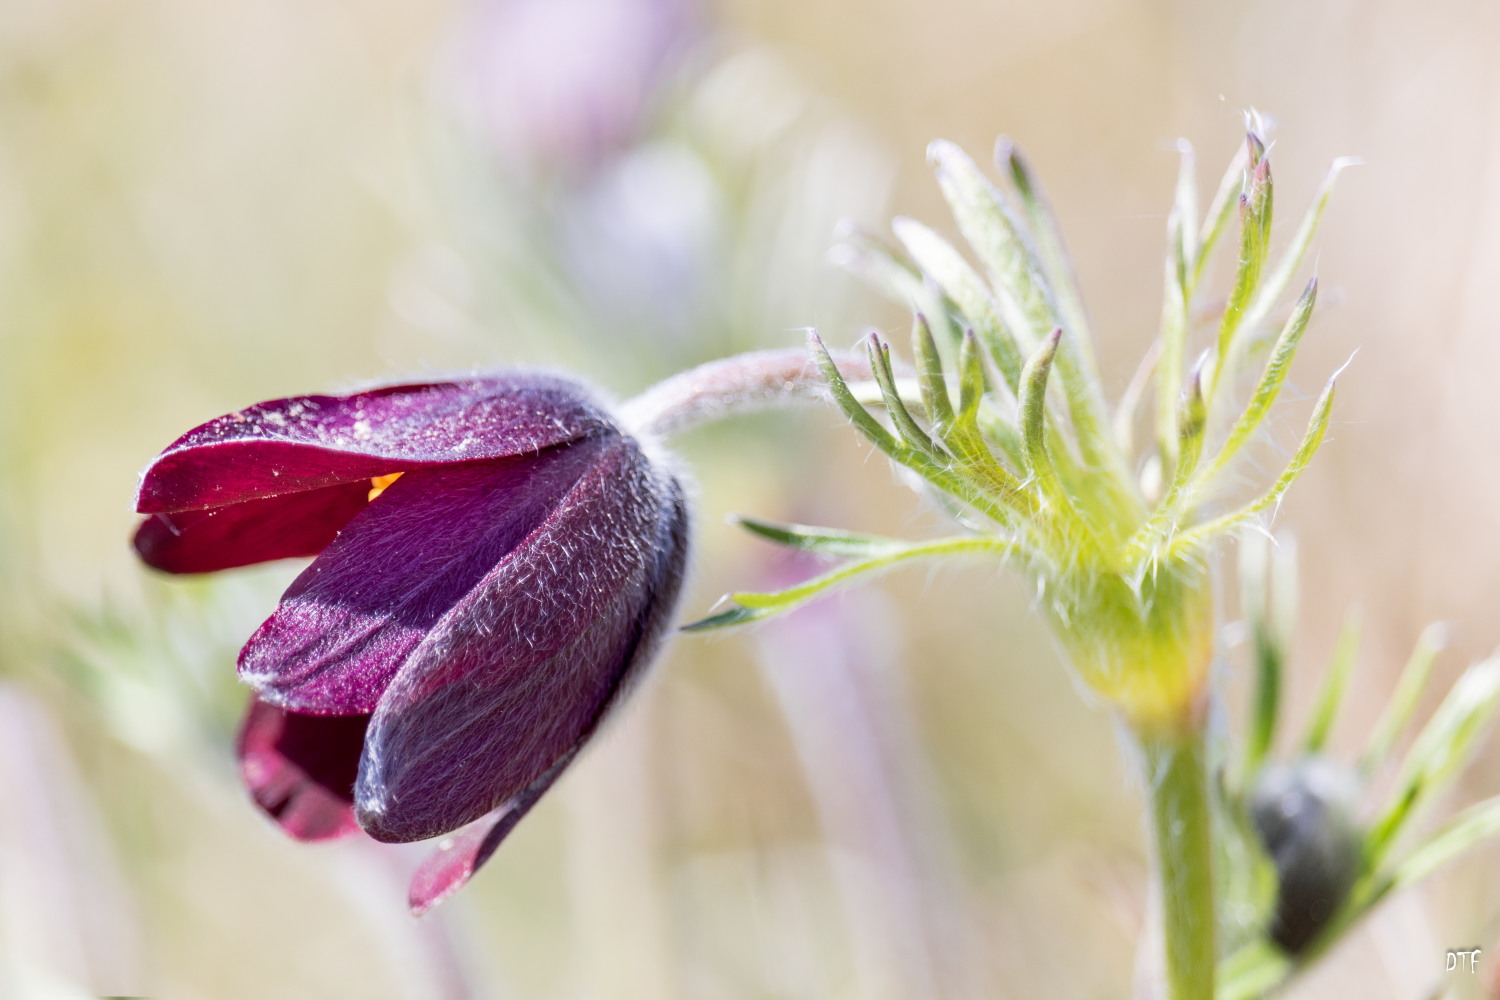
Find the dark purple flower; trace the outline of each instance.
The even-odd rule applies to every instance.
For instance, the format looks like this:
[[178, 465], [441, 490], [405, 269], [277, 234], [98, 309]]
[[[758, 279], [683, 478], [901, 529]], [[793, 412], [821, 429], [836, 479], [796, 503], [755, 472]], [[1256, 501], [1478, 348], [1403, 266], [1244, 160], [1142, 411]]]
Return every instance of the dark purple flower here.
[[263, 403], [203, 424], [166, 449], [143, 474], [136, 508], [147, 515], [134, 540], [143, 561], [169, 573], [207, 572], [279, 558], [316, 556], [239, 654], [240, 675], [255, 691], [238, 743], [243, 775], [256, 801], [292, 836], [311, 841], [361, 830], [386, 842], [422, 840], [470, 827], [445, 843], [412, 882], [411, 906], [422, 911], [465, 881], [573, 758], [652, 654], [675, 608], [686, 556], [688, 520], [681, 486], [574, 381], [530, 373], [385, 387], [346, 396], [305, 396]]

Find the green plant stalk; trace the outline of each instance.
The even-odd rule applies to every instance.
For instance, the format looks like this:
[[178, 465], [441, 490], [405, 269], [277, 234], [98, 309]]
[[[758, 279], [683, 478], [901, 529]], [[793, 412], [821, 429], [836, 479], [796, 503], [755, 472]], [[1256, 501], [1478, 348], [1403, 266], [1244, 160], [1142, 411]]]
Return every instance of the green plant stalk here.
[[1148, 737], [1143, 743], [1143, 762], [1150, 804], [1153, 842], [1153, 876], [1157, 882], [1164, 946], [1165, 1000], [1214, 1000], [1217, 956], [1215, 905], [1212, 872], [1213, 841], [1205, 742], [1201, 733]]

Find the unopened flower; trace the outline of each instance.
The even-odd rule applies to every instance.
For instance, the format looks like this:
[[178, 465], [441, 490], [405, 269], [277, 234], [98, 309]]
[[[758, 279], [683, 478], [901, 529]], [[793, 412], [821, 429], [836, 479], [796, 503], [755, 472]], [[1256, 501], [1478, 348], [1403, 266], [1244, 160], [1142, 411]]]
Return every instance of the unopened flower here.
[[134, 545], [146, 564], [173, 573], [205, 572], [287, 557], [315, 557], [239, 654], [240, 674], [255, 690], [239, 741], [242, 774], [258, 804], [292, 836], [309, 841], [362, 830], [380, 842], [416, 841], [470, 828], [448, 841], [412, 884], [411, 904], [420, 911], [462, 884], [570, 762], [649, 660], [675, 608], [687, 552], [688, 518], [681, 485], [576, 382], [551, 376], [514, 373], [468, 380], [390, 386], [345, 396], [306, 396], [267, 402], [216, 419], [186, 434], [151, 463], [141, 480], [136, 509], [151, 516], [138, 529]]
[[1278, 891], [1275, 910], [1268, 929], [1268, 937], [1291, 954], [1299, 953], [1308, 946], [1333, 917], [1360, 875], [1363, 832], [1355, 821], [1359, 787], [1354, 773], [1325, 757], [1313, 756], [1292, 763], [1269, 766], [1260, 774], [1251, 797], [1250, 812], [1256, 830], [1276, 870]]
[[[1421, 817], [1469, 761], [1500, 706], [1500, 656], [1472, 665], [1456, 682], [1404, 751], [1398, 752], [1426, 694], [1447, 629], [1435, 624], [1423, 632], [1356, 760], [1340, 760], [1329, 751], [1330, 738], [1356, 671], [1359, 631], [1354, 618], [1346, 625], [1301, 732], [1284, 733], [1282, 688], [1291, 659], [1298, 604], [1295, 547], [1290, 540], [1249, 537], [1240, 543], [1241, 592], [1250, 658], [1255, 667], [1239, 762], [1226, 762], [1216, 786], [1222, 802], [1221, 851], [1215, 875], [1225, 890], [1225, 979], [1219, 996], [1242, 997], [1266, 995], [1322, 954], [1390, 894], [1414, 884], [1500, 831], [1500, 800], [1492, 799], [1470, 806], [1434, 830], [1411, 836]], [[1277, 743], [1288, 748], [1285, 757], [1273, 757]]]

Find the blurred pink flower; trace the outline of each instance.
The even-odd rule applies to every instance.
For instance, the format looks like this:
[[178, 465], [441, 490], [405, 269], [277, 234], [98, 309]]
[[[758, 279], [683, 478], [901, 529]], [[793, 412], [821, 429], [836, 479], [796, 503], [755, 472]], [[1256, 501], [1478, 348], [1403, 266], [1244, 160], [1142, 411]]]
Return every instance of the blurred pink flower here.
[[503, 159], [521, 171], [550, 170], [570, 174], [581, 173], [634, 140], [653, 103], [699, 35], [697, 4], [691, 0], [486, 0], [478, 5], [458, 30], [451, 63], [454, 100]]

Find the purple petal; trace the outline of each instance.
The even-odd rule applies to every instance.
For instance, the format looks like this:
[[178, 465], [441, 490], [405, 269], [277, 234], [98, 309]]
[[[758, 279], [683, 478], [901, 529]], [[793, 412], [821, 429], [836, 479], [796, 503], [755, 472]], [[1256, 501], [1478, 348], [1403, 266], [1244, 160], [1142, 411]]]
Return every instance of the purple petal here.
[[319, 717], [289, 713], [252, 697], [237, 743], [242, 775], [256, 803], [295, 839], [311, 841], [338, 837], [358, 832], [352, 805], [352, 792], [369, 716]]
[[422, 914], [462, 887], [489, 858], [540, 797], [553, 783], [572, 759], [573, 754], [568, 754], [518, 795], [491, 813], [441, 841], [415, 873], [410, 884], [408, 902], [413, 915]]
[[315, 556], [329, 545], [346, 523], [368, 505], [369, 481], [360, 481], [303, 492], [248, 501], [218, 508], [154, 514], [142, 522], [133, 539], [139, 557], [149, 566], [169, 573], [198, 573], [209, 572], [277, 559]]
[[189, 432], [163, 452], [144, 472], [137, 498], [138, 512], [153, 513], [200, 509], [330, 486], [418, 468], [522, 455], [571, 442], [614, 426], [582, 385], [565, 379], [528, 373], [508, 373], [465, 381], [395, 385], [346, 396], [303, 396], [265, 402], [218, 418]]
[[611, 438], [596, 437], [529, 456], [408, 472], [361, 512], [287, 590], [276, 610], [248, 641], [239, 658], [241, 675], [268, 702], [302, 713], [343, 715], [372, 712], [396, 669], [446, 614], [533, 534], [605, 450]]
[[545, 526], [448, 614], [413, 653], [382, 698], [372, 720], [356, 790], [359, 824], [378, 841], [405, 841], [436, 837], [473, 821], [520, 794], [578, 750], [649, 657], [675, 607], [687, 551], [687, 515], [679, 485], [654, 470], [632, 440], [622, 437], [581, 480]]

